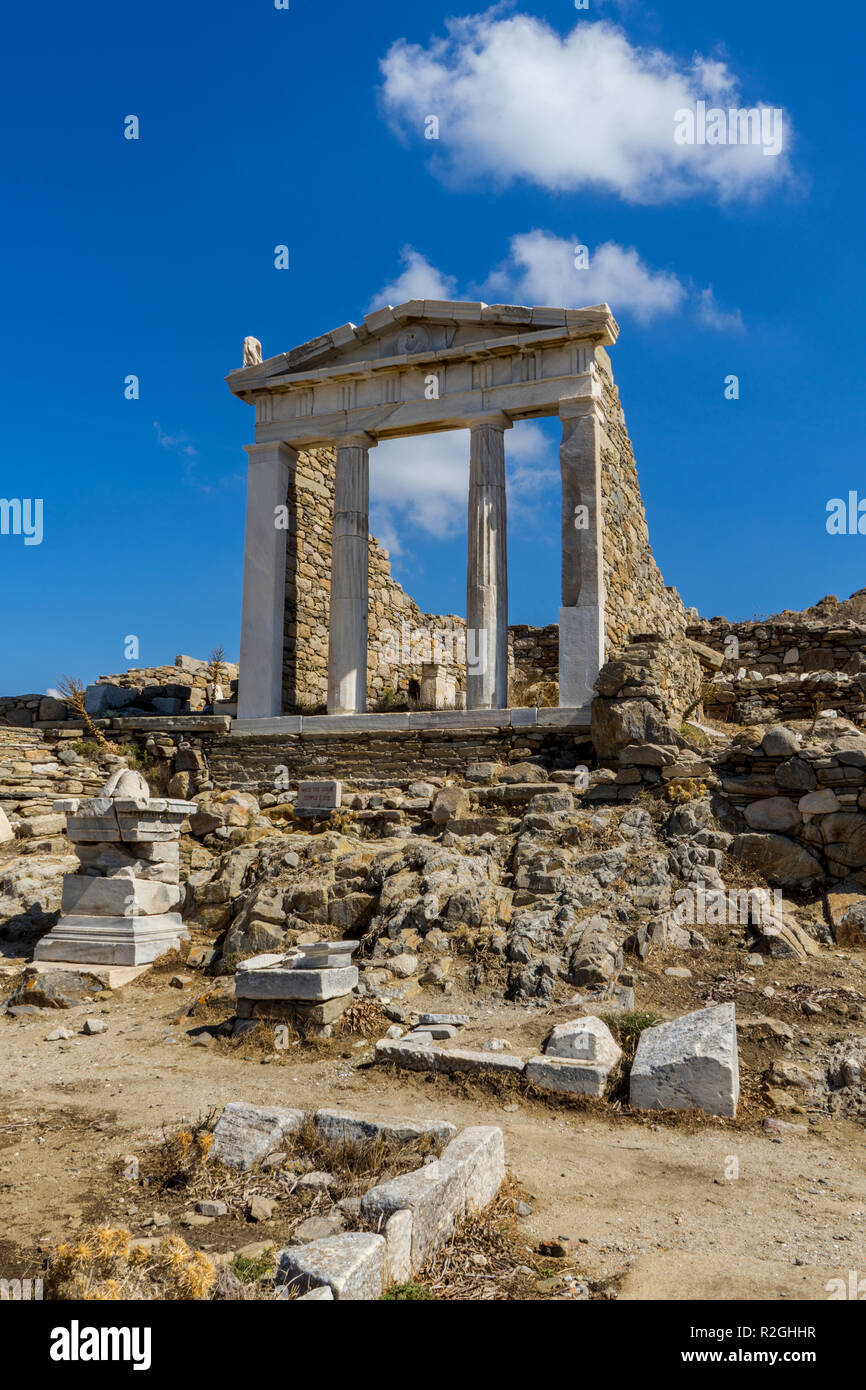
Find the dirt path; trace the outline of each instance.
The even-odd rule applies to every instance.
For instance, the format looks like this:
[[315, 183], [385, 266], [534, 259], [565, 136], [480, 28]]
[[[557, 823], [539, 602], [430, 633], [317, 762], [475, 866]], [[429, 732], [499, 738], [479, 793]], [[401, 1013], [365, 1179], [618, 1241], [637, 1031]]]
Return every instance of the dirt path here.
[[[532, 1215], [525, 1218], [527, 1245], [564, 1236], [589, 1279], [620, 1278], [619, 1297], [629, 1299], [826, 1299], [826, 1281], [866, 1271], [866, 1184], [863, 1128], [844, 1121], [823, 1122], [818, 1134], [770, 1136], [751, 1118], [735, 1126], [710, 1120], [671, 1125], [592, 1109], [563, 1109], [517, 1094], [494, 1095], [482, 1086], [364, 1067], [372, 1048], [347, 1044], [342, 1055], [283, 1054], [268, 1061], [235, 1048], [193, 1046], [186, 1025], [171, 1023], [186, 997], [154, 976], [84, 1010], [45, 1011], [36, 1017], [0, 1021], [0, 1233], [0, 1278], [39, 1272], [41, 1252], [89, 1220], [104, 1193], [116, 1193], [105, 1172], [112, 1162], [158, 1140], [164, 1127], [197, 1118], [231, 1100], [309, 1107], [326, 1104], [383, 1115], [441, 1116], [458, 1123], [496, 1123], [504, 1129], [509, 1167], [531, 1198]], [[485, 1016], [476, 1033], [543, 1034], [546, 1022], [506, 1006]], [[121, 1205], [102, 1213], [140, 1233], [157, 1204], [136, 1190], [133, 1220]], [[106, 1019], [108, 1032], [54, 1043], [45, 1039], [56, 1027], [78, 1028], [86, 1012]], [[271, 1229], [251, 1228], [250, 1240], [280, 1233], [278, 1217]]]

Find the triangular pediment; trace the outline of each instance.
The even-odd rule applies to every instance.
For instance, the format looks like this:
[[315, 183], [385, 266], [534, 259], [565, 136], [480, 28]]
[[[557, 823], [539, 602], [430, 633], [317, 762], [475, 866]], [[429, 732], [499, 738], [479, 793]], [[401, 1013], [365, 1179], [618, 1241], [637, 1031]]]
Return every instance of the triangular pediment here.
[[608, 346], [616, 341], [618, 327], [607, 304], [578, 309], [485, 304], [480, 302], [413, 300], [398, 306], [386, 306], [366, 316], [362, 325], [349, 323], [286, 352], [232, 372], [227, 381], [238, 396], [279, 384], [290, 384], [292, 377], [306, 378], [318, 372], [329, 374], [340, 368], [386, 360], [422, 358], [430, 354], [459, 355], [463, 347], [470, 356], [521, 337], [539, 334], [567, 337], [582, 336]]

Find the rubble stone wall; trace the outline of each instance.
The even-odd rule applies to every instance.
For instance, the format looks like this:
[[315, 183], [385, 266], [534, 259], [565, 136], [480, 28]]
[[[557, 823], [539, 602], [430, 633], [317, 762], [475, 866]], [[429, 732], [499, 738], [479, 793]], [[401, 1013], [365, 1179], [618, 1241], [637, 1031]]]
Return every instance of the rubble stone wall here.
[[669, 639], [683, 639], [686, 631], [686, 611], [676, 589], [666, 586], [652, 553], [633, 449], [607, 353], [597, 348], [596, 358], [603, 389], [602, 403], [606, 422], [602, 438], [603, 569], [605, 590], [606, 653], [609, 659], [624, 649], [632, 638], [648, 632]]

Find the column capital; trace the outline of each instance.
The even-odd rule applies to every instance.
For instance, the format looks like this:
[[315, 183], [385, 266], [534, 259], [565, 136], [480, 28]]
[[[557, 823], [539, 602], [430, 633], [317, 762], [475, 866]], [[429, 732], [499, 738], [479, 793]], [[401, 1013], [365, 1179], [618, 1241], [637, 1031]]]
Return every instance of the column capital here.
[[248, 456], [251, 465], [261, 460], [278, 458], [290, 468], [295, 468], [299, 451], [293, 446], [282, 441], [276, 441], [267, 443], [251, 443], [243, 446]]
[[564, 422], [594, 416], [600, 424], [606, 423], [601, 401], [600, 392], [592, 391], [585, 394], [560, 399], [558, 406], [558, 413], [560, 420]]
[[503, 430], [512, 428], [513, 422], [503, 411], [493, 411], [467, 417], [465, 423], [470, 430], [486, 426]]
[[333, 446], [338, 449], [349, 447], [355, 447], [369, 450], [377, 446], [379, 440], [365, 431], [357, 431], [350, 434], [340, 435], [334, 439]]

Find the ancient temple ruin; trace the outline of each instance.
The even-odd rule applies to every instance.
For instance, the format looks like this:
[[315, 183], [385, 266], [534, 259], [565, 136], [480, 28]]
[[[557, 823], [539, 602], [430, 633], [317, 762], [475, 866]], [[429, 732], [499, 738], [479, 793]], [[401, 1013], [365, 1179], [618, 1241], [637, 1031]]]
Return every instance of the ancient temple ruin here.
[[295, 713], [305, 681], [299, 674], [315, 665], [315, 634], [323, 616], [327, 625], [326, 698], [331, 715], [359, 715], [367, 708], [372, 626], [382, 627], [381, 594], [371, 595], [370, 572], [377, 555], [368, 526], [370, 452], [380, 441], [443, 430], [470, 430], [466, 625], [482, 658], [466, 666], [465, 691], [468, 712], [508, 709], [507, 529], [504, 434], [515, 421], [557, 415], [562, 423], [561, 604], [558, 615], [558, 704], [580, 722], [593, 696], [593, 686], [606, 656], [643, 630], [682, 637], [686, 618], [677, 592], [665, 588], [650, 549], [634, 462], [606, 351], [620, 331], [607, 304], [577, 309], [416, 300], [367, 315], [362, 325], [347, 324], [286, 353], [257, 362], [256, 340], [247, 340], [244, 366], [226, 378], [233, 394], [255, 406], [255, 442], [247, 446], [249, 460], [238, 724]]

